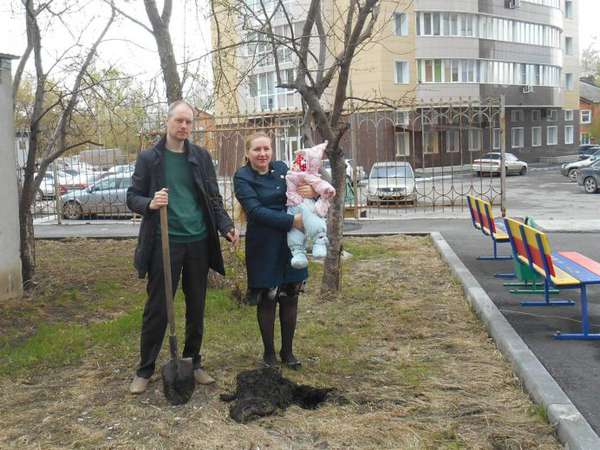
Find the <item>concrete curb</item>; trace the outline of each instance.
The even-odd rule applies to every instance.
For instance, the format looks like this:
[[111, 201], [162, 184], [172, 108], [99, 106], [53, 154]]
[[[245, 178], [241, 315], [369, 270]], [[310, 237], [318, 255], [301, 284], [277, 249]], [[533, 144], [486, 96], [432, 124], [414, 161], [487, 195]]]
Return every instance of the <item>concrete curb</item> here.
[[431, 232], [431, 237], [435, 246], [463, 285], [468, 300], [480, 318], [486, 326], [490, 335], [494, 340], [498, 348], [511, 363], [515, 372], [534, 401], [545, 408], [550, 422], [556, 429], [560, 441], [570, 450], [591, 450], [600, 449], [600, 438], [537, 358], [508, 322], [480, 285], [439, 232]]

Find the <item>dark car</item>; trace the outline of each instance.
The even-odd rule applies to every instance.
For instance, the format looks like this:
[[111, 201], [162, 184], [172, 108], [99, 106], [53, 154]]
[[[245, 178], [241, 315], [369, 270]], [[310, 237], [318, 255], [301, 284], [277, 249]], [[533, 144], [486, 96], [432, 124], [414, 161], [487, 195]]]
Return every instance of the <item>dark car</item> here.
[[577, 181], [579, 185], [583, 186], [586, 193], [592, 194], [597, 192], [599, 188], [600, 184], [600, 160], [590, 166], [580, 169], [577, 176]]
[[584, 144], [579, 146], [578, 151], [579, 159], [585, 159], [587, 158], [599, 150], [600, 150], [600, 145], [596, 144]]

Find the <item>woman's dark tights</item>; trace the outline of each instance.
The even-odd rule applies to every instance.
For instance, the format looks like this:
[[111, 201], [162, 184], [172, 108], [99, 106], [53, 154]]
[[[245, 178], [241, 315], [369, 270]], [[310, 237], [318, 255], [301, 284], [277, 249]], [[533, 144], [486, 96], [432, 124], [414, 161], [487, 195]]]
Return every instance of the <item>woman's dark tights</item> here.
[[276, 313], [276, 305], [279, 301], [279, 313], [282, 343], [280, 355], [284, 363], [297, 361], [293, 354], [293, 340], [295, 332], [297, 320], [298, 302], [298, 296], [300, 285], [296, 284], [287, 284], [280, 287], [278, 295], [269, 295], [268, 291], [265, 291], [262, 296], [257, 308], [257, 317], [264, 347], [264, 354], [263, 358], [266, 364], [274, 364], [276, 360], [274, 344], [274, 325]]

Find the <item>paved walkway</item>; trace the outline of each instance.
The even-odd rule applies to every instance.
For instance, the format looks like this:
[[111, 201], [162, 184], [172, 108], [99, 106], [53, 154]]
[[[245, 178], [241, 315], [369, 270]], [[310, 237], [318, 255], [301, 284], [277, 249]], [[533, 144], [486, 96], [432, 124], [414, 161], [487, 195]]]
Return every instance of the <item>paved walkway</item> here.
[[[503, 281], [493, 277], [494, 272], [511, 272], [512, 261], [478, 261], [475, 257], [491, 252], [491, 242], [474, 229], [469, 219], [444, 219], [428, 219], [346, 222], [345, 231], [347, 235], [362, 234], [407, 232], [412, 233], [439, 231], [457, 255], [471, 272], [512, 326], [534, 353], [598, 434], [600, 434], [600, 391], [597, 387], [600, 376], [600, 342], [587, 341], [556, 341], [551, 338], [554, 331], [579, 331], [581, 326], [579, 303], [572, 307], [540, 308], [522, 308], [518, 302], [525, 297], [513, 295], [502, 285]], [[600, 224], [596, 221], [591, 221], [583, 231], [570, 222], [557, 223], [548, 221], [540, 223], [548, 228], [552, 245], [556, 249], [578, 251], [600, 261]], [[36, 237], [41, 238], [85, 237], [96, 238], [129, 238], [137, 236], [138, 223], [100, 223], [91, 225], [46, 225], [36, 226]], [[600, 287], [594, 285], [588, 289], [590, 301], [590, 320], [592, 332], [600, 332]], [[578, 300], [578, 292], [566, 292], [560, 296]], [[509, 245], [500, 246], [504, 254], [509, 254]], [[552, 232], [558, 228], [563, 232]], [[571, 223], [572, 231], [567, 231]]]

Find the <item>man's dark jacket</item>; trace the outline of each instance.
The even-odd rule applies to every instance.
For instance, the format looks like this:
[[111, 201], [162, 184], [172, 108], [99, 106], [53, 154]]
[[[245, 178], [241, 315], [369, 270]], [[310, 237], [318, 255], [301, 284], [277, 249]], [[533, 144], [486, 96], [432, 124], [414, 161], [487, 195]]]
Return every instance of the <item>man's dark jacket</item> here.
[[[158, 230], [160, 226], [159, 210], [149, 210], [149, 205], [156, 191], [166, 187], [165, 182], [164, 157], [166, 139], [163, 137], [154, 147], [141, 152], [137, 159], [131, 186], [127, 192], [127, 207], [142, 216], [137, 246], [135, 251], [134, 264], [140, 278], [144, 278], [148, 270], [154, 244], [161, 245]], [[224, 208], [210, 154], [205, 150], [190, 143], [186, 140], [184, 144], [188, 162], [191, 164], [194, 183], [199, 203], [204, 215], [208, 234], [207, 239], [209, 251], [209, 267], [224, 275], [224, 266], [217, 230], [224, 236], [235, 227]]]

